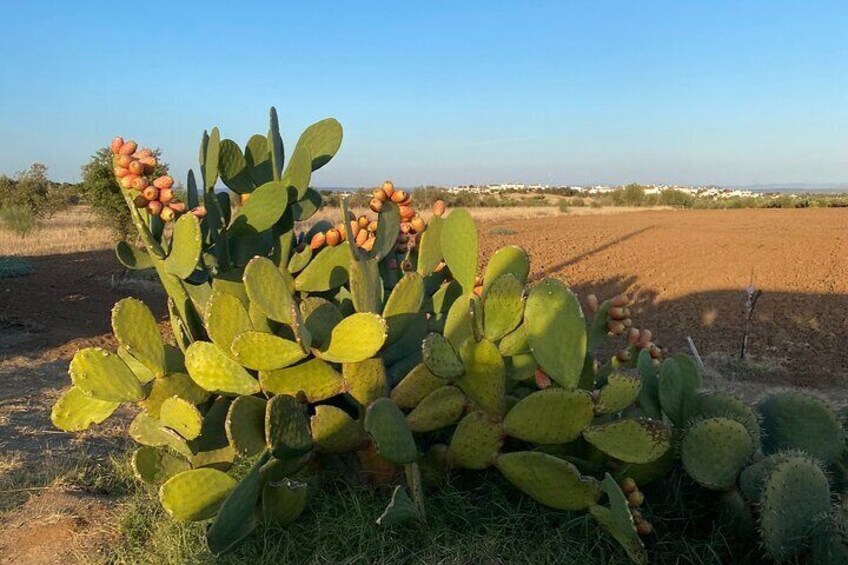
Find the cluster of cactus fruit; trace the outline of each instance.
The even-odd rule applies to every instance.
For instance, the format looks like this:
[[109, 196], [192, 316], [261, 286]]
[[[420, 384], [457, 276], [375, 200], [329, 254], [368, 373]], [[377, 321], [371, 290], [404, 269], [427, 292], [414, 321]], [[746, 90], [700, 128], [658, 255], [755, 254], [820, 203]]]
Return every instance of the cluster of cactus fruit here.
[[[202, 191], [192, 173], [187, 177], [187, 207], [204, 207], [205, 214], [184, 214], [167, 231], [138, 212], [133, 184], [124, 192], [144, 248], [119, 243], [116, 256], [129, 269], [155, 269], [166, 292], [176, 346], [164, 343], [152, 312], [137, 299], [124, 299], [113, 308], [112, 323], [118, 351], [90, 348], [79, 351], [70, 364], [71, 387], [53, 407], [52, 420], [61, 430], [78, 431], [105, 420], [124, 402], [139, 406], [128, 433], [140, 446], [131, 458], [134, 472], [143, 482], [158, 485], [161, 504], [175, 520], [213, 520], [207, 531], [208, 546], [215, 555], [233, 548], [261, 523], [289, 524], [305, 509], [310, 474], [328, 472], [340, 459], [377, 484], [396, 485], [380, 525], [426, 520], [425, 483], [455, 470], [496, 470], [521, 491], [549, 508], [588, 512], [638, 564], [648, 560], [642, 538], [654, 528], [640, 513], [645, 497], [639, 489], [681, 464], [695, 481], [722, 492], [743, 519], [757, 501], [763, 538], [770, 555], [784, 557], [800, 548], [793, 513], [776, 502], [785, 495], [804, 508], [806, 525], [831, 501], [827, 478], [812, 456], [833, 462], [845, 446], [840, 427], [837, 449], [822, 447], [833, 438], [805, 443], [790, 431], [760, 437], [760, 420], [742, 403], [720, 395], [702, 395], [700, 370], [688, 355], [664, 357], [648, 330], [633, 330], [628, 296], [588, 300], [588, 322], [574, 293], [553, 278], [529, 284], [530, 262], [526, 251], [512, 245], [495, 252], [479, 274], [477, 229], [466, 210], [446, 211], [439, 201], [427, 221], [416, 213], [407, 194], [387, 182], [374, 191], [371, 206], [378, 218], [352, 215], [344, 203], [339, 225], [321, 222], [299, 229], [321, 206], [321, 195], [309, 186], [312, 173], [330, 160], [341, 145], [341, 126], [332, 118], [312, 125], [301, 136], [286, 165], [276, 112], [272, 109], [268, 135], [253, 135], [243, 150], [233, 141], [204, 133], [200, 153]], [[843, 524], [835, 511], [817, 539], [833, 553]], [[609, 359], [598, 359], [602, 341], [624, 338], [624, 348]], [[780, 402], [765, 410], [780, 427], [788, 417]], [[742, 498], [736, 482], [756, 484], [759, 498]], [[247, 474], [236, 478], [230, 469], [241, 459], [250, 465]], [[116, 143], [117, 155], [135, 155], [136, 146]], [[812, 484], [799, 487], [798, 478], [814, 467]], [[215, 189], [219, 178], [239, 199]], [[811, 439], [821, 432], [806, 425]]]

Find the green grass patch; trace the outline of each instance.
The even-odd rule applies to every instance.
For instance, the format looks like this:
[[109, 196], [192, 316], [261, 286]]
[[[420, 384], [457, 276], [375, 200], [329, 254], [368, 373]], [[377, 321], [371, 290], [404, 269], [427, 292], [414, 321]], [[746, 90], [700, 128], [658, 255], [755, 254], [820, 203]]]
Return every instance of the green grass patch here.
[[502, 227], [495, 227], [489, 230], [489, 234], [500, 235], [513, 235], [517, 234], [517, 231], [510, 228]]

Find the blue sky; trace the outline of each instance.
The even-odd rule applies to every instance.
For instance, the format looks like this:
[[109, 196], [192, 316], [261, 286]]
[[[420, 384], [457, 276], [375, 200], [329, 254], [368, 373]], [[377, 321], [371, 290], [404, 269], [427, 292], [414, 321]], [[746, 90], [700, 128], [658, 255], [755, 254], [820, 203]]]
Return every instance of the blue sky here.
[[178, 178], [195, 165], [201, 130], [218, 124], [223, 134], [243, 144], [252, 132], [265, 132], [269, 105], [279, 108], [284, 138], [291, 148], [305, 125], [327, 116], [336, 116], [345, 126], [345, 140], [337, 158], [314, 178], [320, 186], [365, 186], [390, 178], [402, 185], [498, 182], [617, 183], [629, 181], [732, 184], [848, 182], [848, 6], [843, 2], [635, 2], [441, 2], [205, 2], [201, 9], [181, 2], [0, 2], [5, 24], [0, 39], [0, 173], [13, 173], [36, 161], [46, 163], [57, 180], [76, 180], [87, 156], [119, 133], [163, 150]]

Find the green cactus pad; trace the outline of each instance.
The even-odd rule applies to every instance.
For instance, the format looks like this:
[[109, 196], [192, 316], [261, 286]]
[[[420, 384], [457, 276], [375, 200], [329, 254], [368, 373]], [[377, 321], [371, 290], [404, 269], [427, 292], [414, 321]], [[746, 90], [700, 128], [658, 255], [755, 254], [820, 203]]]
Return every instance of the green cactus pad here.
[[399, 207], [394, 202], [388, 201], [383, 204], [382, 209], [378, 215], [378, 224], [375, 236], [375, 243], [372, 251], [367, 254], [368, 259], [374, 259], [381, 260], [389, 255], [395, 247], [401, 221]]
[[134, 452], [131, 459], [131, 465], [135, 476], [140, 480], [148, 484], [158, 485], [163, 483], [175, 475], [191, 468], [190, 463], [183, 458], [175, 456], [163, 450], [154, 447], [144, 446]]
[[373, 357], [382, 347], [385, 342], [387, 329], [385, 320], [376, 314], [368, 313], [355, 313], [343, 320], [333, 328], [328, 342], [320, 349], [312, 349], [316, 356], [329, 362], [342, 363], [355, 363]]
[[323, 204], [323, 197], [318, 191], [308, 187], [300, 200], [291, 204], [289, 209], [295, 221], [304, 221], [310, 218], [320, 209]]
[[236, 487], [236, 480], [225, 473], [214, 469], [205, 468], [185, 471], [177, 474], [170, 478], [160, 487], [159, 498], [163, 507], [170, 516], [176, 520], [183, 521], [199, 521], [213, 517], [229, 494]]
[[306, 327], [312, 336], [313, 340], [313, 345], [320, 348], [327, 343], [331, 335], [333, 328], [341, 322], [344, 317], [336, 305], [323, 298], [317, 297], [308, 297], [300, 302], [300, 311]]
[[131, 245], [124, 241], [119, 241], [115, 247], [115, 253], [118, 260], [122, 265], [128, 269], [135, 270], [142, 270], [152, 268], [153, 261], [148, 252], [144, 249]]
[[309, 264], [301, 271], [295, 279], [295, 289], [301, 292], [321, 292], [334, 289], [348, 282], [349, 276], [349, 242], [345, 241], [334, 247], [326, 247], [313, 257]]
[[239, 396], [231, 403], [225, 419], [225, 433], [231, 447], [240, 455], [250, 457], [263, 451], [266, 446], [265, 428], [266, 400], [253, 396]]
[[529, 381], [534, 379], [538, 366], [535, 359], [531, 354], [528, 353], [524, 354], [518, 354], [511, 357], [505, 357], [505, 369], [508, 378], [513, 381]]
[[186, 351], [186, 367], [193, 381], [205, 390], [215, 393], [237, 395], [251, 395], [260, 392], [259, 383], [240, 365], [225, 355], [217, 346], [208, 342], [196, 341], [190, 345]]
[[647, 463], [659, 459], [671, 447], [671, 433], [668, 427], [661, 422], [647, 419], [624, 419], [604, 424], [593, 426], [583, 432], [584, 439], [606, 454], [627, 463]]
[[201, 430], [201, 434], [193, 443], [192, 447], [195, 452], [209, 451], [230, 446], [226, 433], [225, 426], [227, 414], [232, 403], [232, 399], [224, 396], [219, 396], [208, 406], [204, 414], [203, 422]]
[[288, 203], [288, 193], [286, 185], [280, 181], [269, 181], [257, 187], [250, 195], [249, 199], [242, 204], [240, 209], [232, 219], [228, 231], [230, 235], [239, 236], [257, 234], [270, 229], [282, 216]]
[[502, 418], [505, 408], [505, 390], [506, 386], [504, 362], [495, 345], [490, 341], [484, 339], [478, 343], [472, 340], [467, 341], [462, 347], [459, 352], [465, 368], [464, 374], [459, 378], [455, 382], [477, 406], [496, 418]]
[[276, 458], [284, 458], [294, 455], [300, 455], [309, 451], [312, 445], [312, 440], [309, 428], [309, 422], [306, 407], [293, 396], [287, 395], [277, 395], [268, 401], [265, 417], [265, 436], [272, 453]]
[[343, 410], [335, 406], [329, 405], [320, 405], [315, 407], [315, 413], [311, 418], [311, 426], [314, 443], [319, 450], [326, 453], [344, 453], [352, 450], [364, 442], [365, 436], [361, 423], [355, 420]]
[[388, 326], [388, 336], [387, 343], [394, 343], [407, 332], [411, 324], [417, 319], [417, 315], [421, 308], [424, 296], [424, 283], [422, 277], [416, 273], [406, 273], [395, 286], [390, 295], [383, 310], [383, 314]]
[[436, 216], [432, 216], [427, 223], [426, 230], [421, 234], [418, 252], [417, 272], [422, 276], [430, 275], [435, 269], [443, 258], [441, 246], [441, 236], [444, 220], [440, 217]]
[[531, 394], [518, 402], [509, 412], [504, 421], [504, 430], [510, 436], [537, 444], [556, 444], [570, 442], [580, 437], [581, 433], [591, 425], [594, 416], [592, 395], [587, 391], [577, 389], [571, 390], [556, 388], [549, 388]]
[[716, 490], [728, 490], [734, 485], [740, 472], [749, 460], [755, 448], [752, 438], [743, 424], [728, 418], [709, 418], [697, 422], [687, 429], [681, 443], [681, 457], [684, 468], [693, 479], [705, 487]]
[[511, 273], [506, 273], [489, 285], [483, 296], [484, 316], [484, 333], [486, 338], [492, 341], [497, 341], [516, 329], [522, 321], [524, 312], [523, 289], [523, 283]]
[[448, 426], [458, 421], [464, 412], [467, 404], [467, 398], [461, 390], [453, 386], [443, 386], [425, 397], [406, 418], [407, 424], [410, 430], [415, 433], [420, 433], [434, 431]]
[[640, 564], [647, 564], [647, 556], [644, 545], [637, 533], [632, 515], [627, 500], [616, 481], [607, 473], [601, 484], [601, 488], [608, 498], [610, 507], [608, 508], [595, 504], [590, 507], [589, 511], [592, 516], [625, 550], [633, 563]]
[[349, 287], [354, 308], [358, 312], [380, 313], [383, 300], [383, 285], [381, 280], [379, 260], [375, 258], [365, 259], [360, 258], [360, 251], [355, 247], [350, 247], [353, 256], [349, 263]]
[[831, 507], [831, 494], [827, 477], [818, 464], [811, 459], [803, 457], [793, 457], [779, 464], [770, 474], [765, 484], [760, 504], [760, 532], [762, 542], [769, 556], [778, 561], [788, 560], [796, 556], [809, 545], [811, 530], [817, 519], [827, 514]]
[[159, 417], [161, 424], [177, 432], [184, 438], [188, 440], [194, 439], [200, 434], [202, 423], [202, 416], [195, 405], [181, 398], [175, 396], [167, 399], [161, 404]]
[[256, 257], [247, 264], [244, 273], [244, 283], [246, 292], [250, 299], [251, 303], [256, 305], [267, 317], [278, 322], [291, 324], [291, 307], [294, 302], [291, 291], [283, 275], [269, 258]]
[[660, 368], [658, 396], [663, 411], [676, 426], [683, 427], [697, 413], [698, 405], [698, 390], [702, 385], [702, 379], [697, 369], [688, 357], [681, 356], [664, 360]]
[[560, 510], [585, 510], [593, 506], [602, 493], [597, 479], [582, 476], [576, 467], [570, 463], [554, 456], [539, 452], [524, 451], [500, 455], [496, 460], [495, 465], [508, 480], [523, 492], [541, 504]]
[[227, 355], [232, 356], [231, 347], [235, 337], [245, 332], [253, 330], [254, 327], [247, 310], [241, 300], [234, 295], [215, 289], [207, 303], [205, 321], [208, 337]]
[[138, 380], [129, 368], [118, 355], [107, 351], [101, 348], [86, 348], [78, 351], [74, 356], [69, 367], [69, 373], [74, 386], [85, 394], [99, 400], [114, 402], [135, 402], [144, 398], [144, 393]]
[[421, 519], [420, 513], [417, 507], [411, 499], [403, 486], [399, 485], [394, 489], [390, 503], [386, 508], [381, 516], [376, 521], [378, 525], [386, 527], [391, 527], [411, 521], [416, 521]]
[[222, 471], [228, 471], [232, 466], [236, 457], [236, 452], [230, 445], [221, 448], [203, 451], [196, 453], [191, 457], [191, 463], [193, 468], [213, 468]]
[[240, 148], [235, 142], [229, 139], [225, 139], [220, 141], [219, 150], [219, 173], [222, 181], [234, 192], [238, 194], [248, 193], [252, 191], [255, 186], [247, 167], [247, 162]]
[[456, 467], [477, 470], [482, 470], [493, 464], [498, 455], [503, 444], [504, 434], [503, 429], [500, 423], [492, 420], [484, 411], [479, 410], [467, 414], [459, 423], [454, 432], [449, 445], [449, 460], [451, 465]]
[[142, 301], [132, 298], [125, 298], [116, 303], [112, 310], [112, 329], [118, 343], [153, 372], [158, 378], [165, 373], [165, 358], [164, 347], [155, 318], [150, 310]]
[[505, 357], [523, 354], [529, 354], [531, 351], [523, 323], [513, 331], [502, 338], [498, 345], [500, 353]]
[[763, 444], [763, 451], [768, 454], [787, 449], [800, 449], [810, 456], [828, 463], [835, 461], [845, 449], [845, 436], [835, 412], [822, 401], [814, 397], [796, 392], [785, 392], [772, 395], [761, 402], [757, 408], [762, 417], [762, 424], [764, 433]]
[[192, 458], [192, 453], [185, 440], [172, 430], [164, 428], [159, 421], [149, 416], [143, 412], [139, 412], [131, 423], [128, 432], [131, 438], [139, 444], [154, 447], [158, 447], [167, 446], [179, 454], [187, 458]]
[[416, 444], [405, 420], [405, 416], [394, 402], [387, 398], [381, 398], [372, 403], [367, 409], [364, 422], [365, 430], [371, 437], [379, 454], [388, 461], [400, 465], [408, 464], [417, 461], [418, 455]]
[[643, 349], [639, 354], [637, 360], [637, 370], [641, 379], [642, 384], [638, 399], [639, 407], [645, 416], [654, 419], [662, 419], [663, 415], [659, 399], [659, 392], [658, 369], [653, 360], [648, 349]]
[[287, 367], [305, 358], [307, 354], [298, 343], [273, 335], [256, 331], [248, 331], [237, 336], [232, 343], [232, 352], [235, 359], [243, 366], [254, 370], [269, 371]]
[[182, 279], [188, 278], [195, 270], [199, 261], [202, 248], [202, 242], [199, 219], [192, 214], [184, 214], [174, 224], [171, 247], [170, 252], [165, 260], [164, 265], [166, 271]]
[[273, 180], [274, 176], [272, 170], [271, 158], [267, 142], [267, 137], [258, 134], [253, 136], [249, 139], [245, 149], [245, 158], [253, 183], [257, 186]]
[[577, 298], [564, 284], [552, 279], [545, 279], [531, 289], [526, 302], [524, 318], [524, 326], [531, 350], [539, 365], [550, 378], [566, 388], [576, 388], [579, 382], [583, 367], [587, 344], [585, 321]]
[[152, 383], [149, 394], [141, 403], [147, 414], [155, 418], [159, 418], [161, 405], [166, 399], [176, 396], [196, 405], [202, 404], [209, 398], [210, 394], [195, 383], [190, 376], [184, 373], [171, 373], [162, 378], [157, 379]]
[[388, 382], [384, 364], [381, 358], [373, 358], [355, 363], [343, 363], [342, 371], [347, 391], [353, 398], [363, 406], [367, 406], [377, 399], [388, 396]]
[[759, 459], [743, 469], [739, 476], [739, 487], [746, 499], [753, 503], [759, 503], [766, 481], [773, 470], [781, 463], [796, 457], [807, 457], [803, 452], [795, 450], [783, 451]]
[[521, 283], [522, 287], [526, 284], [530, 269], [530, 260], [529, 256], [525, 250], [517, 246], [506, 246], [496, 251], [489, 260], [486, 267], [484, 278], [483, 288], [484, 296], [489, 289], [500, 277], [506, 274], [512, 274]]
[[294, 522], [301, 514], [305, 508], [307, 503], [308, 486], [306, 482], [301, 482], [290, 479], [284, 479], [280, 481], [267, 483], [263, 488], [262, 495], [262, 514], [264, 523], [280, 526], [285, 526]]
[[200, 161], [202, 174], [205, 188], [209, 191], [214, 187], [218, 177], [218, 173], [220, 149], [220, 136], [218, 128], [214, 126], [210, 136], [204, 132], [204, 138], [201, 148]]
[[758, 416], [755, 411], [739, 398], [729, 393], [717, 392], [701, 393], [699, 397], [699, 406], [698, 413], [702, 418], [725, 417], [735, 419], [745, 426], [756, 446], [760, 445], [761, 430]]
[[465, 371], [462, 361], [457, 353], [445, 337], [437, 333], [432, 333], [426, 336], [422, 344], [422, 350], [423, 360], [427, 367], [435, 376], [450, 380], [460, 377]]
[[456, 299], [451, 305], [444, 322], [444, 336], [455, 349], [459, 349], [467, 340], [475, 338], [474, 324], [474, 320], [472, 316], [472, 308], [479, 306], [479, 297], [473, 294], [464, 294]]
[[301, 135], [297, 143], [298, 146], [302, 146], [308, 149], [312, 159], [311, 167], [314, 172], [331, 160], [338, 150], [341, 144], [343, 136], [343, 130], [341, 124], [334, 118], [326, 118], [309, 126]]
[[293, 252], [288, 263], [288, 269], [291, 274], [297, 274], [305, 268], [311, 260], [313, 256], [313, 250], [309, 245], [305, 245], [302, 250]]
[[262, 389], [267, 394], [285, 394], [295, 396], [302, 392], [310, 403], [318, 402], [336, 396], [345, 390], [345, 382], [341, 375], [331, 366], [322, 360], [313, 358], [303, 363], [282, 369], [271, 371], [260, 371], [259, 378]]
[[250, 470], [229, 493], [221, 505], [216, 517], [206, 533], [207, 542], [210, 552], [214, 555], [218, 556], [232, 549], [258, 526], [259, 516], [257, 511], [264, 482], [262, 474], [262, 466], [268, 461], [268, 454], [264, 453], [253, 465]]
[[811, 554], [812, 562], [816, 565], [841, 565], [848, 562], [848, 509], [842, 508], [835, 508], [832, 512], [818, 520], [813, 531], [812, 549]]
[[280, 178], [283, 167], [285, 154], [283, 141], [280, 134], [279, 127], [279, 121], [276, 108], [272, 106], [269, 113], [269, 130], [266, 137], [272, 165], [272, 173], [275, 179]]
[[478, 246], [476, 226], [469, 212], [464, 209], [455, 209], [445, 218], [441, 235], [441, 248], [446, 262], [454, 278], [460, 285], [464, 293], [469, 294], [474, 290], [478, 256]]
[[100, 400], [87, 395], [74, 385], [64, 392], [54, 405], [51, 411], [51, 421], [55, 427], [67, 432], [74, 432], [86, 430], [91, 424], [98, 424], [110, 417], [121, 404], [117, 402]]
[[119, 346], [117, 350], [117, 355], [123, 360], [139, 381], [142, 384], [146, 384], [152, 381], [156, 378], [155, 374], [146, 366], [134, 357], [123, 347]]
[[410, 410], [414, 408], [429, 394], [445, 385], [445, 380], [433, 374], [426, 365], [422, 363], [413, 368], [391, 391], [390, 398], [402, 409]]
[[290, 194], [291, 200], [299, 200], [305, 196], [311, 179], [311, 168], [309, 150], [302, 146], [296, 146], [282, 176], [282, 182], [287, 188]]
[[608, 376], [607, 382], [599, 391], [596, 403], [595, 410], [597, 414], [610, 414], [620, 412], [624, 410], [632, 404], [638, 397], [642, 386], [642, 382], [638, 375], [621, 371], [616, 371]]

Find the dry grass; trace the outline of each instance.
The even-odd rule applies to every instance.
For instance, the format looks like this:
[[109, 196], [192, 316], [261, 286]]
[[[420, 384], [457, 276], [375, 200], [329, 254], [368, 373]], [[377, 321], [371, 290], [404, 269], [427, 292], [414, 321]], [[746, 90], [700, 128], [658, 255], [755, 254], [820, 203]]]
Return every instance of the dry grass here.
[[0, 225], [0, 247], [4, 255], [33, 257], [38, 256], [66, 254], [111, 248], [114, 244], [112, 236], [108, 229], [100, 223], [88, 206], [75, 206], [56, 214], [52, 218], [41, 221], [37, 229], [27, 237], [22, 238]]

